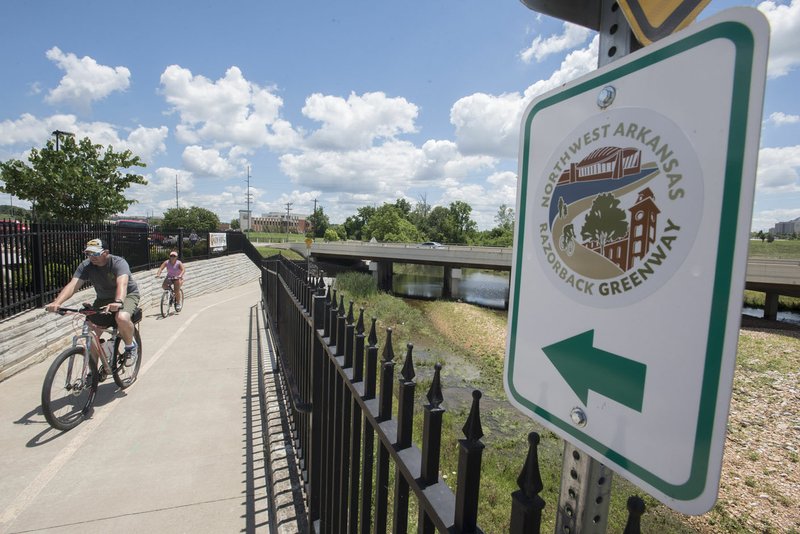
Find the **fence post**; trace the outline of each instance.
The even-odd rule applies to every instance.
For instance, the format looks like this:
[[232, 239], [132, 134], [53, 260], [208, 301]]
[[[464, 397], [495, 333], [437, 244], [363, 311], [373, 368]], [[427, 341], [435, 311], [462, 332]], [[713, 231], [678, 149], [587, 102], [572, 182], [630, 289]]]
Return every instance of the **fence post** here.
[[528, 436], [529, 450], [522, 470], [517, 480], [517, 484], [520, 489], [512, 493], [512, 506], [510, 528], [510, 534], [520, 534], [539, 533], [541, 526], [541, 517], [545, 502], [538, 494], [542, 491], [543, 485], [540, 474], [538, 454], [538, 445], [541, 437], [535, 432], [531, 432]]
[[31, 225], [33, 230], [32, 234], [32, 263], [33, 289], [36, 296], [36, 303], [37, 307], [42, 307], [47, 303], [45, 297], [45, 278], [44, 274], [45, 266], [42, 238], [43, 231], [42, 224], [34, 221]]
[[[396, 450], [402, 450], [411, 446], [413, 433], [414, 395], [416, 384], [413, 380], [415, 376], [412, 357], [413, 345], [408, 342], [406, 356], [401, 372], [402, 381], [399, 386], [398, 407], [398, 420]], [[398, 464], [396, 468], [394, 500], [394, 511], [393, 532], [398, 533], [405, 533], [407, 529], [408, 519], [409, 487], [408, 483], [402, 475]]]
[[322, 418], [322, 388], [324, 348], [318, 338], [323, 330], [325, 321], [326, 295], [320, 294], [321, 291], [314, 295], [312, 313], [314, 331], [312, 335], [311, 388], [312, 401], [311, 428], [311, 441], [308, 453], [309, 503], [309, 519], [311, 524], [320, 519], [320, 496], [321, 470], [322, 466], [321, 457], [323, 453], [322, 434], [320, 423]]
[[[441, 406], [443, 398], [440, 373], [443, 366], [438, 361], [434, 366], [434, 376], [428, 392], [426, 396], [430, 404], [424, 406], [424, 415], [421, 460], [421, 477], [425, 486], [429, 486], [437, 483], [439, 474], [441, 442], [442, 421], [445, 410]], [[434, 534], [436, 527], [420, 505], [418, 522], [421, 534]]]
[[[379, 441], [378, 448], [378, 455], [375, 498], [375, 517], [374, 534], [385, 534], [387, 530], [388, 494], [389, 484], [389, 453]], [[390, 420], [392, 416], [394, 356], [392, 341], [392, 328], [386, 328], [386, 340], [383, 355], [383, 363], [381, 373], [381, 380], [378, 421], [382, 422]]]
[[477, 516], [480, 480], [480, 471], [484, 446], [479, 440], [483, 435], [479, 410], [479, 401], [482, 395], [480, 391], [474, 389], [472, 406], [467, 420], [462, 430], [466, 439], [459, 440], [459, 460], [457, 480], [456, 505], [454, 522], [457, 533], [466, 533], [480, 532], [477, 526]]
[[[361, 488], [361, 534], [369, 534], [372, 516], [372, 491], [374, 448], [374, 431], [371, 426], [366, 420], [366, 413], [364, 419], [364, 433], [363, 466]], [[364, 388], [364, 400], [370, 400], [375, 399], [378, 352], [377, 344], [376, 323], [377, 319], [373, 317], [371, 323], [366, 358]]]

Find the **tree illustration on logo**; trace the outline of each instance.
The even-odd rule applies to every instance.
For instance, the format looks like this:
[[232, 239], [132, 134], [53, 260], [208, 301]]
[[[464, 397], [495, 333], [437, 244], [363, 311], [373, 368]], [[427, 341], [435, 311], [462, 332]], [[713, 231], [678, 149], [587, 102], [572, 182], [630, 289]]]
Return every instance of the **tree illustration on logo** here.
[[593, 202], [590, 210], [585, 217], [584, 224], [581, 229], [581, 238], [585, 240], [596, 241], [600, 244], [600, 253], [602, 254], [608, 241], [620, 238], [626, 235], [628, 231], [628, 224], [625, 211], [619, 207], [620, 201], [611, 193], [605, 193], [597, 196]]

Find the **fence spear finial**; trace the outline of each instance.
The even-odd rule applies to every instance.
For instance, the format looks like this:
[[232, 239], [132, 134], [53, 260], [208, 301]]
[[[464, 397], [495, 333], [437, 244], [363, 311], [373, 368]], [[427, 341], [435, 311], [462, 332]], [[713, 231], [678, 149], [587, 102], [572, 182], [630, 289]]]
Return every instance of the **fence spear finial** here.
[[354, 303], [351, 299], [349, 302], [349, 310], [347, 316], [347, 324], [352, 325], [354, 322], [354, 315], [353, 311]]
[[646, 508], [644, 501], [639, 496], [633, 495], [627, 499], [627, 508], [629, 513], [627, 522], [623, 534], [641, 534], [641, 517], [644, 513]]
[[384, 362], [388, 362], [393, 361], [394, 357], [393, 345], [392, 340], [392, 328], [386, 328], [386, 339], [384, 347], [383, 355], [382, 355]]
[[482, 395], [482, 393], [478, 390], [473, 390], [473, 400], [469, 416], [462, 430], [468, 441], [478, 441], [484, 435], [482, 429], [479, 410], [479, 401]]
[[373, 317], [371, 320], [371, 327], [368, 339], [369, 346], [374, 347], [377, 345], [377, 341], [376, 324], [377, 318]]
[[358, 321], [356, 325], [356, 331], [357, 335], [363, 335], [365, 331], [364, 322], [364, 308], [360, 306], [359, 311], [359, 316]]
[[438, 362], [434, 365], [434, 376], [431, 385], [427, 394], [427, 398], [430, 404], [431, 408], [435, 409], [439, 407], [443, 401], [443, 395], [441, 385], [441, 381], [440, 372], [442, 368], [442, 364]]
[[407, 351], [403, 367], [401, 371], [401, 376], [408, 382], [412, 381], [415, 376], [415, 372], [412, 359], [413, 343], [407, 343]]

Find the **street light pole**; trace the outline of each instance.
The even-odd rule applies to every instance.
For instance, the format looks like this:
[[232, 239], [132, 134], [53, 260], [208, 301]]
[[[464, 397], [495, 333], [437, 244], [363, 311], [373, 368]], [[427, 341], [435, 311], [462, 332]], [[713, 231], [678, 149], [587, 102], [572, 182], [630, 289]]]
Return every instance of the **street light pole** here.
[[61, 136], [65, 136], [74, 137], [75, 133], [58, 130], [54, 130], [52, 133], [53, 136], [55, 136], [55, 150], [58, 151], [59, 149], [59, 141]]

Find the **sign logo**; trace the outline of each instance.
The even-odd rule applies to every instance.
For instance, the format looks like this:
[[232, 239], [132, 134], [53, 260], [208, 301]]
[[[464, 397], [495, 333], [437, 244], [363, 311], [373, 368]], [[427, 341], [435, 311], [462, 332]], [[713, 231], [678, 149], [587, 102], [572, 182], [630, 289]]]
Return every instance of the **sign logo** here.
[[581, 303], [602, 308], [618, 307], [636, 302], [658, 290], [678, 269], [691, 250], [703, 210], [703, 178], [697, 156], [679, 127], [669, 119], [651, 110], [624, 108], [592, 117], [581, 124], [566, 137], [551, 156], [539, 181], [533, 219], [536, 229], [531, 238], [538, 241], [537, 255], [552, 283], [571, 298]]

